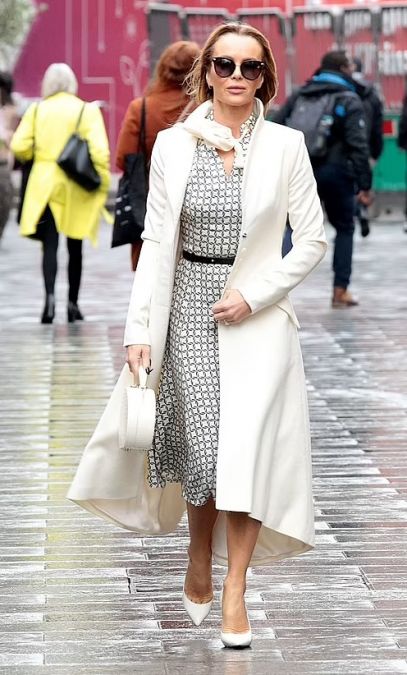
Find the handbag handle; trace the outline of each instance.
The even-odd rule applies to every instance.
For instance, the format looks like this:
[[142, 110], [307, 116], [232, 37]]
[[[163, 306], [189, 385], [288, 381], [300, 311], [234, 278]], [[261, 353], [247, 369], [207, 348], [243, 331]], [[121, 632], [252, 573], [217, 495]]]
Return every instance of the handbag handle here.
[[133, 378], [133, 385], [130, 385], [136, 388], [146, 389], [147, 387], [148, 372], [145, 370], [143, 366], [139, 366], [139, 381], [137, 385], [134, 381], [134, 375]]

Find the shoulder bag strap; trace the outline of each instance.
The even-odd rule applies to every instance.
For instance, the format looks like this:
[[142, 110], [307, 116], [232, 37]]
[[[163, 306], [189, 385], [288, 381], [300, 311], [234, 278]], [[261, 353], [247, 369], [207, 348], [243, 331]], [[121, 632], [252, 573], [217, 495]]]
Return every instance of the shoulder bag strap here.
[[87, 104], [83, 103], [76, 125], [74, 132], [75, 133], [77, 133], [79, 129], [80, 123], [84, 112], [85, 106]]
[[144, 163], [146, 177], [148, 174], [148, 166], [146, 148], [146, 101], [143, 96], [141, 110], [140, 127], [138, 149], [138, 153], [142, 153], [144, 158]]
[[33, 156], [32, 161], [36, 160], [35, 159], [36, 141], [36, 123], [37, 113], [39, 105], [39, 103], [38, 102], [35, 106], [33, 118]]
[[140, 117], [140, 129], [139, 133], [138, 152], [142, 152], [142, 153], [146, 154], [146, 105], [145, 98], [143, 98], [142, 101]]

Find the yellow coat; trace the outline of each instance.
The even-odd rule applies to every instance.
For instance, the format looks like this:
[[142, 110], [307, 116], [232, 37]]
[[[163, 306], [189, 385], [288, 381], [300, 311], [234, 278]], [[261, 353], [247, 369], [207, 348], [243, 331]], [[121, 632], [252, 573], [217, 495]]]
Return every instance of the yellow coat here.
[[[109, 164], [109, 147], [103, 118], [99, 109], [95, 104], [87, 104], [83, 113], [79, 129], [80, 135], [87, 140], [94, 165], [101, 178], [101, 186], [95, 192], [87, 192], [68, 177], [56, 162], [69, 137], [74, 131], [83, 104], [82, 100], [71, 94], [61, 92], [45, 99], [38, 104], [35, 120], [35, 156], [26, 191], [21, 220], [20, 233], [25, 236], [35, 233], [38, 222], [47, 204], [51, 207], [58, 231], [73, 239], [89, 238], [96, 245], [100, 217], [103, 212], [110, 181]], [[36, 104], [32, 104], [23, 117], [11, 141], [11, 149], [19, 160], [24, 162], [33, 159], [34, 118]]]

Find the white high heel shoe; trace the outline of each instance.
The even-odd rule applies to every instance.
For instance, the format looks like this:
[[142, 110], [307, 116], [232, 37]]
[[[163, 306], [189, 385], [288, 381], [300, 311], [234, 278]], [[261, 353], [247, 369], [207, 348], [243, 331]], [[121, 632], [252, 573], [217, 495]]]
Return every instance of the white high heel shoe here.
[[[247, 631], [234, 633], [221, 631], [221, 640], [225, 647], [234, 648], [248, 648], [251, 644], [252, 638], [252, 634], [250, 622], [248, 617], [247, 617], [249, 628]], [[223, 593], [222, 595], [222, 604], [223, 602]]]
[[208, 615], [211, 609], [213, 603], [213, 599], [206, 603], [196, 603], [190, 600], [186, 594], [184, 588], [183, 595], [183, 605], [191, 620], [195, 626], [199, 626], [204, 620]]
[[241, 633], [221, 632], [221, 640], [225, 647], [234, 648], [246, 648], [251, 645], [252, 637], [252, 633], [249, 621], [249, 630]]

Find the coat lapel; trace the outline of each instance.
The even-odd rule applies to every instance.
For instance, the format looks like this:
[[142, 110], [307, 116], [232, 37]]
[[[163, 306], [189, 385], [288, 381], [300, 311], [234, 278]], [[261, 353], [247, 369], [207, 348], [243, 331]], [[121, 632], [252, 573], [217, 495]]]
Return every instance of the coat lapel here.
[[[168, 198], [173, 216], [175, 227], [178, 223], [190, 171], [197, 142], [197, 138], [183, 129], [183, 123], [175, 125], [174, 130], [177, 130], [178, 134], [176, 141], [172, 140], [171, 152], [166, 159], [166, 167], [164, 179], [166, 185]], [[192, 120], [205, 118], [212, 105], [211, 101], [207, 101], [194, 110], [188, 118]]]
[[164, 180], [167, 191], [168, 199], [173, 217], [174, 226], [177, 226], [183, 202], [187, 183], [191, 168], [196, 145], [196, 138], [187, 133], [180, 128], [176, 142], [176, 151], [169, 154], [166, 160]]

